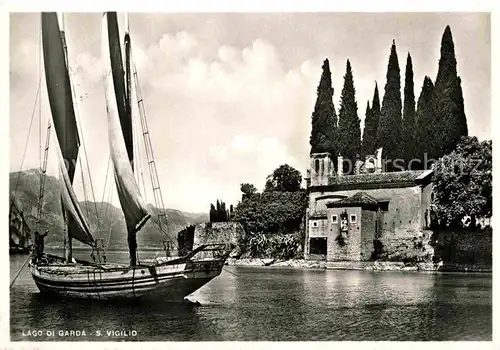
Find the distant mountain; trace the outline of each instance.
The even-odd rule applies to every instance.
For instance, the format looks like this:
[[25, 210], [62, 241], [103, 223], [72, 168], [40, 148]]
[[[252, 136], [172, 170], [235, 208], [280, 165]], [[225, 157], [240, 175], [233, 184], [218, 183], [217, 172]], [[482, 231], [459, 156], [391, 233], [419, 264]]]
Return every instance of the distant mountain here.
[[[126, 226], [122, 210], [106, 202], [98, 202], [82, 201], [81, 206], [87, 218], [93, 234], [95, 238], [102, 238], [106, 247], [109, 236], [109, 249], [127, 249]], [[36, 220], [40, 183], [40, 169], [31, 169], [26, 171], [10, 173], [10, 189], [11, 197], [15, 199], [24, 214], [29, 225], [33, 228]], [[50, 232], [46, 239], [46, 247], [63, 247], [63, 236], [62, 232], [64, 224], [61, 212], [59, 179], [46, 175], [44, 197], [44, 204], [40, 226], [41, 230], [49, 230]], [[177, 233], [187, 226], [210, 221], [207, 213], [188, 213], [173, 209], [165, 209], [167, 218], [165, 227], [167, 235], [177, 244]], [[152, 217], [138, 234], [138, 248], [162, 248], [162, 242], [167, 239], [155, 223], [158, 222], [158, 209], [151, 205], [147, 205]], [[81, 247], [86, 246], [75, 240], [74, 247]]]

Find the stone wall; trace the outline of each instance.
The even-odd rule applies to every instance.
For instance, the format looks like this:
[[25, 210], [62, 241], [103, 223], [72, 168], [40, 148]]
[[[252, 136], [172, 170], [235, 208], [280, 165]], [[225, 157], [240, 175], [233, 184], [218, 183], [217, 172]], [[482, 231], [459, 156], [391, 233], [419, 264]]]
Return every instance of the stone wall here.
[[360, 260], [363, 261], [368, 261], [372, 259], [374, 248], [374, 241], [376, 233], [375, 229], [377, 217], [377, 212], [369, 210], [363, 210], [361, 214], [361, 228], [362, 232], [361, 237], [361, 245], [360, 249], [361, 253]]
[[388, 261], [415, 262], [431, 262], [434, 255], [434, 249], [432, 245], [432, 240], [433, 232], [429, 230], [409, 230], [406, 237], [394, 237], [390, 235], [383, 235], [377, 240], [381, 243], [377, 250], [373, 256], [373, 260]]
[[322, 237], [327, 237], [328, 227], [328, 222], [326, 218], [327, 217], [323, 218], [310, 218], [309, 221], [308, 226], [309, 234], [309, 238]]
[[[344, 248], [338, 246], [336, 239], [337, 235], [335, 225], [331, 225], [331, 215], [334, 213], [329, 210], [327, 219], [317, 220], [318, 228], [311, 228], [312, 218], [308, 220], [305, 257], [308, 258], [308, 240], [312, 237], [327, 237], [328, 253], [327, 261], [336, 261], [344, 259], [356, 261], [361, 260], [366, 261], [377, 257], [376, 250], [378, 249], [378, 259], [395, 259], [400, 256], [406, 259], [421, 261], [428, 261], [433, 254], [433, 250], [429, 243], [430, 234], [423, 232], [431, 221], [425, 218], [430, 208], [431, 200], [431, 183], [424, 187], [417, 186], [398, 188], [379, 188], [361, 190], [381, 202], [388, 202], [388, 206], [381, 211], [377, 223], [377, 232], [375, 236], [375, 224], [376, 214], [367, 213], [359, 219], [357, 227], [350, 227], [350, 237], [345, 241], [350, 243]], [[328, 192], [319, 191], [310, 193], [307, 213], [313, 218], [315, 213], [319, 213], [324, 211], [328, 202], [351, 196], [361, 191], [357, 189], [344, 191]], [[353, 250], [352, 243], [359, 242], [359, 254]], [[363, 235], [354, 233], [358, 226], [362, 226]], [[347, 209], [348, 213], [356, 208]], [[375, 238], [379, 242], [374, 242]]]
[[196, 225], [195, 230], [194, 236], [194, 240], [193, 249], [203, 244], [212, 243], [220, 243], [237, 245], [239, 237], [240, 239], [244, 233], [242, 226], [238, 223], [234, 222], [216, 222], [212, 223], [204, 223]]
[[[331, 218], [328, 222], [327, 235], [327, 261], [345, 261], [343, 260], [359, 261], [361, 256], [361, 207], [352, 207], [350, 208], [331, 208], [328, 212], [330, 219], [332, 215], [337, 215], [339, 221], [340, 223], [340, 216], [343, 212], [347, 212], [349, 230], [347, 234], [340, 232], [340, 224], [335, 224], [331, 222]], [[351, 224], [350, 220], [351, 214], [356, 215], [356, 222]]]
[[394, 237], [406, 237], [409, 230], [418, 230], [424, 227], [425, 220], [422, 216], [426, 209], [430, 209], [430, 194], [431, 184], [423, 188], [419, 186], [400, 188], [381, 188], [362, 190], [354, 190], [331, 192], [314, 192], [309, 194], [309, 214], [327, 209], [326, 208], [326, 203], [334, 200], [343, 197], [349, 197], [361, 191], [371, 196], [378, 201], [389, 201], [388, 211], [384, 213], [384, 220], [379, 224], [379, 229]]

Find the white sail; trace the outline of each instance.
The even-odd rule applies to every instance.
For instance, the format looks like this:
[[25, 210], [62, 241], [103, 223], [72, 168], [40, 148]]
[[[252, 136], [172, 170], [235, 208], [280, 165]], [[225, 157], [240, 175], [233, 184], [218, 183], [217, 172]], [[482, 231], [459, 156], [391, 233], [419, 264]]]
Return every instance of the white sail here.
[[67, 216], [67, 226], [69, 236], [89, 245], [93, 245], [94, 241], [73, 189], [72, 182], [74, 178], [80, 141], [75, 116], [74, 102], [72, 96], [71, 83], [67, 67], [64, 38], [59, 27], [59, 21], [62, 17], [58, 18], [55, 12], [44, 12], [41, 16], [43, 53], [47, 91], [57, 143], [56, 149], [62, 184], [61, 188], [63, 211]]
[[123, 91], [125, 86], [114, 86], [118, 82], [114, 80], [112, 65], [114, 64], [122, 66], [121, 59], [110, 47], [111, 44], [116, 46], [117, 42], [110, 42], [110, 36], [108, 28], [108, 13], [103, 14], [102, 29], [103, 77], [103, 81], [105, 89], [106, 109], [108, 119], [109, 141], [111, 157], [114, 167], [114, 177], [120, 202], [125, 218], [129, 235], [134, 234], [143, 226], [150, 217], [143, 199], [140, 194], [128, 155], [120, 121], [120, 115], [119, 111], [123, 110], [119, 104], [126, 102], [116, 90]]
[[[55, 145], [58, 161], [58, 165], [60, 177], [61, 191], [61, 195], [64, 209], [70, 220], [68, 220], [68, 228], [71, 233], [71, 237], [89, 245], [94, 245], [95, 241], [90, 231], [89, 225], [83, 214], [82, 210], [73, 188], [67, 169], [67, 165], [63, 158], [58, 141], [56, 147]], [[57, 134], [55, 136], [57, 139]]]

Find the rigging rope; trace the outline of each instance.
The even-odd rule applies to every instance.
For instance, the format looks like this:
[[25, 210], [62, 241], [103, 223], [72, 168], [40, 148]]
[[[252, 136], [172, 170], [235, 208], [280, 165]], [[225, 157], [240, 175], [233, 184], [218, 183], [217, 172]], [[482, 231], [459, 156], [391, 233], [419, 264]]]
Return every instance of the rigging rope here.
[[17, 176], [16, 183], [14, 190], [14, 192], [16, 192], [18, 188], [20, 180], [20, 178], [26, 154], [29, 141], [29, 138], [31, 131], [35, 115], [36, 110], [37, 102], [39, 98], [39, 95], [41, 83], [41, 77], [40, 77], [38, 82], [38, 86], [36, 94], [34, 106], [33, 107], [31, 119], [28, 130], [28, 134], [26, 140], [22, 158], [20, 168]]
[[34, 251], [31, 251], [28, 256], [25, 260], [21, 267], [16, 274], [14, 278], [10, 284], [10, 288], [11, 288], [17, 279], [21, 272], [31, 256], [32, 256], [33, 252]]
[[[104, 187], [101, 202], [101, 210], [103, 210], [103, 206], [104, 200], [106, 193], [108, 177], [109, 170], [111, 157], [112, 156], [108, 157], [108, 161], [106, 171]], [[103, 217], [106, 217], [106, 212], [105, 210], [105, 216]]]
[[[97, 225], [97, 230], [100, 231], [100, 224], [99, 215], [95, 198], [95, 194], [91, 175], [89, 161], [83, 132], [81, 122], [77, 100], [76, 95], [75, 88], [73, 83], [70, 78], [71, 89], [74, 102], [75, 110], [75, 116], [77, 123], [78, 132], [80, 133], [86, 162], [88, 175], [91, 189], [92, 199], [93, 200], [96, 217]], [[88, 217], [90, 218], [90, 210], [87, 205], [89, 205], [86, 191], [86, 187], [84, 182], [83, 169], [83, 157], [81, 157], [80, 160], [81, 169], [85, 200], [88, 213]], [[67, 57], [68, 63], [67, 62], [68, 69], [68, 73], [70, 72], [69, 61], [69, 57]]]
[[161, 218], [163, 215], [165, 218], [165, 226], [167, 226], [167, 230], [170, 230], [169, 224], [164, 206], [158, 175], [156, 168], [151, 141], [149, 137], [149, 131], [145, 114], [145, 111], [136, 67], [134, 62], [133, 66], [134, 86], [136, 90], [136, 95], [143, 134], [144, 138], [146, 155], [148, 159], [150, 176], [151, 178], [151, 184], [153, 188], [153, 194], [155, 202], [155, 206], [157, 211], [156, 218], [152, 218], [160, 230], [166, 237], [170, 241], [178, 248], [174, 241], [163, 228]]
[[[42, 145], [41, 141], [42, 137], [42, 118], [41, 97], [38, 101], [39, 105], [38, 107], [39, 113], [39, 161], [40, 167], [41, 169], [42, 161]], [[42, 34], [41, 23], [40, 21], [39, 28], [39, 35], [38, 66], [38, 70], [39, 78], [41, 81], [42, 71]]]
[[[138, 176], [137, 181], [140, 187], [141, 181], [142, 179], [142, 188], [144, 196], [145, 201], [146, 203], [148, 202], [147, 195], [147, 190], [145, 184], [143, 170], [143, 165], [141, 161], [142, 157], [141, 159], [140, 145], [137, 138], [136, 133], [133, 133], [134, 137], [135, 137], [134, 144], [136, 146], [137, 152], [136, 170], [137, 178]], [[134, 126], [135, 130], [139, 133], [139, 128], [137, 124], [137, 118], [133, 118]]]
[[[110, 240], [112, 228], [114, 224], [113, 217], [111, 217], [109, 222], [108, 237], [107, 235], [106, 251], [109, 247]], [[108, 217], [109, 212], [111, 205], [112, 196], [113, 192], [113, 186], [111, 186], [110, 185], [109, 190], [107, 205], [107, 213], [105, 217]]]
[[36, 229], [38, 230], [42, 215], [42, 211], [43, 207], [46, 176], [48, 156], [50, 146], [51, 124], [51, 120], [49, 117], [46, 136], [45, 149], [43, 159], [43, 164], [41, 169], [40, 180], [40, 188], [38, 200], [38, 204], [36, 222]]
[[[85, 140], [82, 128], [78, 105], [76, 99], [76, 94], [74, 88], [74, 86], [71, 82], [71, 88], [75, 106], [75, 115], [77, 123], [78, 130], [81, 136], [82, 144], [84, 152], [87, 168], [88, 175], [91, 188], [92, 199], [94, 204], [95, 213], [96, 213], [97, 229], [99, 232], [100, 228], [100, 224], [98, 211], [97, 206], [92, 179], [90, 171], [90, 167], [87, 153], [86, 148]], [[85, 184], [83, 169], [83, 157], [80, 158], [80, 163], [82, 178], [85, 201], [86, 201], [87, 217], [90, 218], [90, 209], [88, 208], [89, 204], [88, 198], [87, 191]]]
[[82, 184], [84, 195], [85, 202], [85, 206], [87, 218], [91, 219], [90, 218], [90, 215], [89, 204], [86, 187], [85, 184], [85, 179], [83, 169], [83, 162], [81, 157], [80, 159], [80, 165], [82, 180]]

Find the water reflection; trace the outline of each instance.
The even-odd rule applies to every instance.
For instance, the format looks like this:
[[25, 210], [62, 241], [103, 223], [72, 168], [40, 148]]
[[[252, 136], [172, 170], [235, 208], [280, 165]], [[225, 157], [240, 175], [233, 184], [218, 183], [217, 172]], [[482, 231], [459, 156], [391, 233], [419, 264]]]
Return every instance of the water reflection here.
[[[185, 340], [187, 331], [197, 327], [199, 318], [193, 305], [178, 303], [165, 303], [160, 300], [155, 300], [151, 302], [124, 302], [64, 300], [64, 302], [44, 296], [38, 293], [29, 294], [27, 305], [21, 310], [17, 309], [13, 316], [11, 332], [13, 340], [25, 340], [23, 334], [30, 330], [52, 330], [56, 333], [51, 337], [46, 335], [36, 340], [98, 340], [102, 341], [111, 340], [117, 340], [112, 336], [108, 335], [107, 332], [120, 332], [120, 339], [131, 340]], [[77, 331], [84, 332], [85, 336], [72, 336], [61, 338], [58, 331]], [[133, 337], [129, 334], [137, 331], [137, 337]]]
[[[198, 307], [182, 304], [166, 304], [160, 299], [153, 302], [122, 303], [58, 300], [41, 297], [27, 269], [22, 272], [11, 290], [11, 335], [13, 340], [41, 340], [22, 337], [22, 332], [31, 329], [86, 330], [86, 338], [52, 338], [46, 340], [146, 340], [150, 341], [215, 340], [338, 340], [491, 340], [492, 328], [492, 276], [488, 274], [459, 274], [369, 271], [304, 270], [298, 269], [226, 267], [222, 274], [192, 295], [190, 299], [199, 301], [202, 305]], [[137, 337], [99, 338], [94, 334], [98, 330], [136, 330]], [[11, 272], [23, 263], [24, 257], [11, 258]]]

